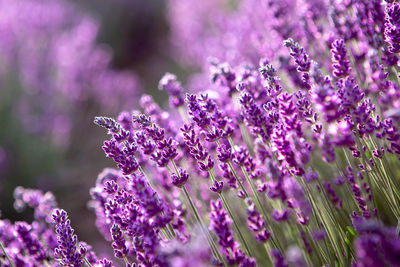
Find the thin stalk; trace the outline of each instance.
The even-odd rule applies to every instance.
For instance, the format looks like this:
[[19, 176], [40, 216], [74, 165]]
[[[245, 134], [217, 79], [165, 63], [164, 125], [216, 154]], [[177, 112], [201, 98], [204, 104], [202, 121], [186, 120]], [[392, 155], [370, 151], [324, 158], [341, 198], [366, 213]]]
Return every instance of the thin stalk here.
[[[251, 155], [254, 156], [254, 155], [253, 142], [249, 133], [246, 127], [245, 126], [241, 121], [239, 124], [239, 128], [241, 132], [242, 137]], [[237, 93], [234, 93], [231, 98], [234, 105], [234, 106], [239, 113], [241, 109], [241, 105], [239, 102], [238, 98]]]
[[[358, 136], [355, 136], [355, 140], [358, 148], [359, 149], [362, 156], [362, 159], [366, 169], [369, 165], [368, 159], [366, 157], [365, 153], [361, 153], [363, 152], [362, 147], [360, 140]], [[376, 209], [375, 197], [376, 199], [376, 194], [374, 194], [374, 192], [371, 186], [371, 193], [374, 205]], [[371, 185], [371, 182], [371, 181], [368, 170], [366, 170], [367, 180], [370, 185]]]
[[357, 67], [354, 56], [353, 55], [352, 51], [347, 44], [347, 49], [348, 53], [347, 53], [351, 64], [356, 74], [358, 84], [360, 85], [360, 88], [364, 88], [364, 84], [363, 86], [361, 75], [360, 72]]
[[1, 249], [6, 257], [11, 267], [15, 267], [15, 266], [11, 260], [8, 254], [6, 253], [5, 248], [2, 242], [0, 240], [0, 245]]
[[123, 259], [124, 261], [127, 266], [130, 264], [126, 256], [124, 254]]
[[232, 211], [227, 201], [222, 193], [220, 194], [219, 194], [222, 201], [230, 217], [231, 217], [237, 232], [239, 236], [239, 238], [242, 242], [244, 246], [245, 250], [248, 255], [252, 257], [253, 256], [247, 243], [237, 223], [237, 221], [233, 215]]
[[91, 267], [92, 267], [92, 264], [85, 258], [87, 257], [83, 257], [83, 259], [88, 266]]
[[[230, 161], [227, 162], [227, 163], [231, 171], [235, 178], [235, 179], [238, 183], [241, 189], [245, 195], [246, 199], [247, 197], [248, 199], [249, 195], [243, 185], [239, 178]], [[220, 147], [221, 147], [219, 140], [216, 140], [217, 145]], [[232, 147], [233, 148], [234, 148], [231, 143], [231, 141], [229, 141]], [[228, 140], [231, 140], [230, 136]]]
[[327, 212], [323, 212], [321, 209], [317, 208], [316, 201], [311, 193], [310, 189], [306, 186], [310, 200], [310, 204], [311, 202], [314, 211], [326, 231], [329, 241], [330, 239], [330, 244], [333, 250], [337, 252], [333, 254], [333, 256], [336, 261], [340, 261], [341, 257], [339, 258], [337, 257], [341, 255], [341, 250], [339, 245], [337, 244], [336, 239], [334, 233], [329, 225], [333, 225], [327, 221], [330, 219], [325, 216]]
[[[251, 255], [250, 250], [246, 241], [237, 223], [237, 221], [233, 215], [232, 211], [225, 197], [222, 193], [219, 193], [219, 197], [220, 197], [222, 201], [224, 206], [228, 213], [234, 224], [234, 226], [239, 236], [239, 238], [244, 246], [245, 249], [247, 254], [252, 257], [252, 253]], [[207, 171], [209, 172], [210, 176], [213, 181], [216, 180], [215, 176], [211, 170]]]
[[166, 229], [170, 232], [170, 233], [172, 237], [172, 239], [176, 237], [176, 234], [171, 224], [169, 222]]
[[253, 150], [251, 138], [248, 132], [246, 127], [242, 124], [244, 123], [239, 123], [239, 127], [241, 131], [241, 136], [242, 134], [243, 140], [244, 140], [248, 150], [249, 150], [250, 155], [253, 156], [255, 155], [254, 148]]
[[[258, 195], [258, 193], [253, 182], [250, 178], [248, 173], [244, 167], [242, 166], [240, 166], [241, 170], [245, 177], [247, 182], [250, 186], [252, 192], [256, 201], [255, 202], [256, 205], [259, 210], [263, 213], [264, 217], [267, 221], [270, 226], [272, 226], [272, 222], [269, 219], [268, 213], [265, 209]], [[273, 238], [275, 237], [271, 236], [271, 240], [276, 247], [281, 249], [281, 251], [283, 251], [282, 247], [278, 241]], [[233, 141], [231, 137], [228, 137], [228, 140], [233, 149], [235, 148]]]
[[[389, 192], [390, 196], [387, 196], [388, 200], [389, 203], [391, 198], [393, 202], [394, 203], [390, 203], [396, 208], [392, 211], [394, 212], [397, 219], [399, 219], [400, 217], [400, 210], [398, 207], [398, 198], [396, 198], [396, 195], [398, 195], [398, 192], [393, 192], [397, 189], [392, 180], [388, 175], [382, 161], [381, 161], [377, 164], [375, 164], [375, 167], [378, 171], [381, 177], [381, 181], [383, 181], [386, 185], [387, 189]], [[368, 182], [371, 186], [371, 194], [373, 195], [373, 199], [375, 207], [377, 208], [375, 201], [374, 193], [370, 178], [369, 179], [369, 174], [368, 170], [366, 171]], [[366, 167], [369, 166], [368, 162], [364, 153], [361, 153], [362, 155], [363, 160]], [[357, 135], [355, 139], [358, 146], [360, 150], [361, 148], [361, 142]], [[382, 165], [382, 169], [381, 167], [379, 163], [383, 164]], [[384, 195], [387, 195], [386, 191]], [[372, 170], [372, 165], [371, 168]]]
[[[215, 243], [211, 236], [207, 230], [203, 221], [198, 211], [189, 194], [185, 186], [182, 186], [182, 187], [185, 197], [189, 204], [192, 210], [193, 214], [197, 221], [200, 225], [200, 227], [204, 235], [207, 239], [209, 243], [211, 249], [215, 257], [224, 262], [225, 265], [225, 263], [223, 258], [219, 252]], [[179, 177], [181, 176], [180, 175], [177, 167], [173, 159], [171, 162], [174, 168], [175, 172], [175, 174]]]
[[189, 194], [185, 186], [182, 186], [183, 191], [186, 198], [189, 203], [189, 204], [196, 219], [200, 225], [200, 227], [203, 233], [207, 239], [209, 243], [211, 250], [212, 250], [215, 257], [222, 261], [224, 261], [218, 250], [214, 241], [207, 230], [206, 230], [204, 222], [203, 222], [199, 213], [192, 200], [191, 199]]
[[249, 196], [249, 194], [248, 194], [246, 189], [244, 187], [238, 176], [231, 163], [232, 162], [227, 162], [228, 165], [231, 171], [235, 178], [235, 179], [238, 183], [241, 189], [245, 195], [246, 198], [250, 197]]
[[270, 253], [269, 253], [271, 249], [269, 247], [268, 243], [266, 242], [263, 243], [264, 247], [264, 248], [266, 252], [266, 257], [268, 261], [269, 265], [270, 264], [269, 266], [273, 266], [272, 261], [270, 255]]
[[178, 109], [178, 111], [181, 117], [184, 122], [184, 123], [188, 123], [188, 119], [187, 117], [184, 109], [183, 106], [179, 106]]
[[165, 240], [171, 240], [172, 238], [170, 234], [166, 229], [162, 228], [160, 228], [161, 233]]

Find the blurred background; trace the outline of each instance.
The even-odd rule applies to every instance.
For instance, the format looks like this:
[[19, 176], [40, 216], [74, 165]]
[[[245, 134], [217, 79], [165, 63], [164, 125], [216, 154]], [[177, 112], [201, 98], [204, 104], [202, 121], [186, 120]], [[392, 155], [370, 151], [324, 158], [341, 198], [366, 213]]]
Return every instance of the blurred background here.
[[115, 167], [114, 163], [105, 156], [100, 146], [107, 137], [105, 131], [93, 124], [94, 115], [115, 116], [121, 111], [135, 109], [141, 92], [151, 94], [163, 106], [166, 98], [157, 88], [158, 81], [165, 72], [175, 72], [182, 80], [192, 72], [189, 68], [183, 68], [171, 57], [170, 32], [166, 16], [166, 3], [161, 0], [99, 0], [95, 1], [39, 0], [1, 0], [0, 5], [0, 165], [0, 208], [2, 217], [14, 221], [31, 219], [32, 211], [17, 213], [13, 207], [13, 190], [18, 186], [51, 191], [55, 194], [60, 207], [67, 210], [80, 239], [93, 245], [102, 238], [94, 226], [94, 215], [86, 206], [90, 198], [89, 189], [94, 186], [97, 175], [106, 167]]

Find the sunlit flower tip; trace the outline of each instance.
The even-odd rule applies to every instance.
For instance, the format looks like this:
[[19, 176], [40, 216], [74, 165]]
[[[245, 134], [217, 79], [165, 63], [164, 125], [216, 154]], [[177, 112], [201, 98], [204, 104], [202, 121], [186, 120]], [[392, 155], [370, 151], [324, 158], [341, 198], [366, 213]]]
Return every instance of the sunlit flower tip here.
[[95, 117], [94, 122], [97, 125], [107, 129], [110, 132], [108, 133], [117, 134], [119, 133], [121, 128], [120, 124], [113, 119], [112, 118], [104, 117]]
[[166, 73], [162, 78], [159, 83], [159, 87], [158, 85], [159, 90], [163, 90], [167, 92], [169, 94], [170, 100], [170, 105], [173, 107], [179, 107], [183, 105], [184, 104], [183, 89], [179, 81], [178, 81], [176, 76], [170, 73]]

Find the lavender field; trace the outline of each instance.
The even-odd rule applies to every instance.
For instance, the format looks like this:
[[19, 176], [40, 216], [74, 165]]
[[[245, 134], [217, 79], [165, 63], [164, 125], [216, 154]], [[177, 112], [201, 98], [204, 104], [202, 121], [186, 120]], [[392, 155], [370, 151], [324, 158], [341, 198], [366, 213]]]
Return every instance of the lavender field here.
[[117, 266], [200, 267], [204, 266], [349, 267], [400, 266], [400, 1], [364, 0], [150, 0], [101, 0], [97, 3], [60, 0], [0, 0], [0, 194], [0, 266]]

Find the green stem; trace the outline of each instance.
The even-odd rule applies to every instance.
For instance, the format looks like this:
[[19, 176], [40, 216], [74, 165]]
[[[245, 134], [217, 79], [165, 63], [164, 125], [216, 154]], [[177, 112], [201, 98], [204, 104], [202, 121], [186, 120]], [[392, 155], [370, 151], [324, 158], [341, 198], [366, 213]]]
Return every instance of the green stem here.
[[188, 119], [187, 117], [183, 106], [179, 106], [178, 109], [178, 111], [181, 117], [184, 122], [184, 123], [188, 123]]
[[[228, 213], [234, 224], [234, 226], [239, 236], [239, 238], [244, 246], [247, 254], [252, 257], [252, 253], [251, 255], [250, 250], [246, 241], [237, 223], [237, 221], [233, 215], [232, 211], [225, 197], [222, 193], [219, 193], [219, 197], [220, 197], [222, 201], [224, 206]], [[214, 181], [216, 180], [215, 176], [211, 170], [208, 171], [212, 180]]]
[[123, 259], [126, 265], [129, 265], [130, 264], [126, 256], [124, 254]]
[[[258, 195], [258, 193], [253, 182], [250, 178], [248, 173], [244, 167], [240, 165], [241, 170], [245, 177], [247, 182], [250, 186], [252, 192], [256, 201], [255, 203], [257, 207], [263, 214], [269, 225], [272, 226], [272, 222], [269, 219], [268, 213], [265, 209]], [[272, 236], [271, 235], [271, 240], [275, 247], [280, 248], [282, 252], [283, 251], [282, 247], [278, 241]], [[233, 150], [235, 146], [231, 137], [228, 137], [228, 140]]]
[[215, 257], [222, 261], [223, 261], [223, 259], [218, 250], [215, 244], [215, 243], [209, 233], [205, 227], [205, 225], [201, 218], [201, 217], [191, 198], [185, 186], [182, 186], [183, 191], [186, 198], [198, 223], [200, 224], [200, 227], [203, 233], [203, 234], [207, 239], [211, 249]]
[[263, 245], [266, 252], [266, 256], [269, 266], [273, 266], [269, 251], [272, 250], [269, 247], [267, 242], [264, 242]]
[[8, 254], [6, 253], [5, 248], [2, 242], [0, 242], [0, 245], [1, 249], [6, 257], [11, 267], [15, 267], [15, 266], [11, 260]]
[[[230, 170], [234, 176], [241, 189], [245, 195], [246, 198], [250, 197], [239, 178], [230, 161], [227, 162], [227, 163], [230, 169]], [[229, 136], [229, 139], [228, 139], [232, 147], [234, 150], [233, 143], [231, 144], [232, 139]], [[221, 147], [220, 141], [216, 140], [217, 145], [220, 147]]]
[[83, 257], [83, 259], [88, 266], [91, 267], [92, 267], [92, 264], [85, 258], [87, 257]]
[[[199, 224], [202, 232], [207, 239], [211, 249], [215, 257], [224, 262], [224, 264], [225, 264], [224, 260], [220, 254], [215, 243], [210, 234], [206, 228], [204, 223], [198, 211], [189, 194], [185, 186], [182, 186], [182, 187], [185, 197], [191, 208], [194, 216], [197, 221]], [[175, 173], [180, 179], [180, 175], [177, 167], [173, 159], [171, 162], [175, 171]]]

